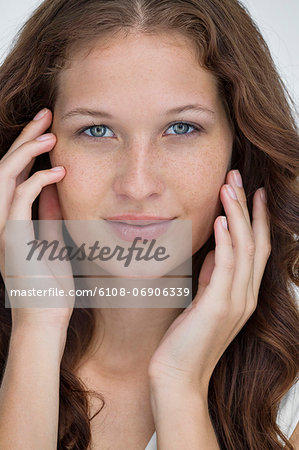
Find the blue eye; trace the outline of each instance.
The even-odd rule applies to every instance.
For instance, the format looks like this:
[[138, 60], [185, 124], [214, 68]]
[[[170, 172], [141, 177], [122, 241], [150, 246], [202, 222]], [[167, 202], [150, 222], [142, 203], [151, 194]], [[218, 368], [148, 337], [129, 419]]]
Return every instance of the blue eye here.
[[[103, 125], [94, 125], [96, 126], [89, 127], [81, 131], [91, 137], [100, 138], [104, 137], [105, 133], [105, 130], [109, 129], [107, 126]], [[110, 137], [112, 136], [107, 136]]]
[[[179, 135], [184, 136], [193, 134], [193, 133], [201, 131], [201, 128], [195, 126], [185, 122], [178, 122], [176, 123], [171, 125], [169, 128], [171, 128], [175, 129], [176, 126], [176, 132], [174, 133], [169, 133], [171, 134], [179, 136]], [[194, 130], [188, 133], [186, 132], [191, 128]]]
[[[179, 136], [188, 136], [203, 131], [201, 127], [190, 124], [186, 122], [177, 122], [173, 124], [167, 129], [173, 128], [175, 131], [174, 133], [170, 133], [170, 135]], [[78, 133], [83, 134], [87, 136], [92, 138], [96, 138], [113, 137], [113, 133], [108, 126], [102, 124], [100, 125], [94, 125], [90, 127], [85, 128]], [[110, 130], [111, 134], [110, 135], [106, 135], [107, 130]], [[191, 128], [191, 132], [187, 132]]]

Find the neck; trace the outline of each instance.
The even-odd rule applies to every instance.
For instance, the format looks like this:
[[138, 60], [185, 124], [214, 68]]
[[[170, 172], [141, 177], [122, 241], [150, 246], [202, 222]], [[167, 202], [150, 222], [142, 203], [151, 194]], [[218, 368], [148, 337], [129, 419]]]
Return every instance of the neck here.
[[182, 309], [174, 308], [98, 308], [93, 310], [95, 315], [96, 323], [95, 331], [87, 358], [94, 364], [98, 366], [103, 374], [112, 375], [122, 375], [132, 373], [145, 373], [151, 358], [162, 338], [171, 324], [182, 311]]

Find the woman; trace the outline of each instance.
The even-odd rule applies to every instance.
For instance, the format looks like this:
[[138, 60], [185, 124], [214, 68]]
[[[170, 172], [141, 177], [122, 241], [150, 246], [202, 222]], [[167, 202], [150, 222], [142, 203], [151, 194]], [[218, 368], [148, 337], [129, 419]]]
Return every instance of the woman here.
[[7, 220], [55, 219], [93, 220], [131, 213], [136, 219], [148, 214], [192, 221], [193, 308], [57, 308], [21, 309], [4, 307], [4, 288], [1, 311], [1, 364], [3, 380], [0, 399], [0, 448], [56, 448], [62, 449], [143, 448], [157, 436], [158, 449], [192, 448], [197, 449], [293, 449], [299, 441], [294, 414], [288, 427], [295, 434], [282, 433], [284, 417], [279, 421], [278, 408], [287, 397], [289, 412], [298, 372], [298, 312], [292, 283], [299, 283], [296, 277], [297, 247], [297, 213], [298, 135], [283, 86], [264, 42], [244, 8], [234, 0], [109, 1], [47, 0], [33, 13], [1, 70], [1, 171], [2, 177], [1, 270], [4, 274], [4, 226]]

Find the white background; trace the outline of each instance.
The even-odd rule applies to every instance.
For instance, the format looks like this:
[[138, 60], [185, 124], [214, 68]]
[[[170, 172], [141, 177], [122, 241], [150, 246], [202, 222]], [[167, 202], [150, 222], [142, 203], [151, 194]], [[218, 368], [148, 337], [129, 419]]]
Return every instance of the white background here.
[[[299, 99], [299, 53], [298, 49], [299, 39], [299, 0], [241, 0], [248, 9], [261, 30], [268, 44], [277, 67], [291, 95], [295, 101], [298, 109]], [[2, 62], [16, 33], [41, 0], [0, 0], [0, 63]]]

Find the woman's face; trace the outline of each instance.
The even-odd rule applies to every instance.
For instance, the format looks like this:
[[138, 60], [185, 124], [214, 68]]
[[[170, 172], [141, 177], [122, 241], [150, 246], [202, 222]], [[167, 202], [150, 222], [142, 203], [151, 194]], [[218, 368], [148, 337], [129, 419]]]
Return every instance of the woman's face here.
[[169, 33], [151, 36], [143, 34], [132, 34], [125, 38], [112, 40], [105, 48], [100, 40], [88, 55], [82, 51], [75, 54], [69, 67], [60, 73], [57, 100], [55, 104], [52, 131], [57, 137], [57, 143], [50, 155], [52, 165], [63, 165], [67, 171], [65, 177], [57, 186], [64, 219], [82, 220], [87, 219], [97, 220], [129, 213], [192, 220], [192, 251], [193, 255], [205, 243], [213, 231], [214, 220], [221, 211], [219, 192], [229, 168], [232, 148], [232, 135], [224, 109], [217, 92], [216, 81], [213, 75], [199, 66], [192, 45], [183, 36]]

